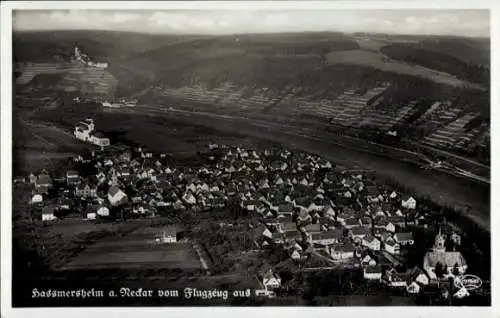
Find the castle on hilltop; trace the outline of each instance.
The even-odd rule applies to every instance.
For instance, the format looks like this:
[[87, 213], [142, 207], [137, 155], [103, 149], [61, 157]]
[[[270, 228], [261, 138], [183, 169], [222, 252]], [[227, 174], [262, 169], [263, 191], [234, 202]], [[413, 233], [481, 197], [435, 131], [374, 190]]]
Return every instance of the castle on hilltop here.
[[82, 52], [80, 48], [76, 45], [75, 44], [74, 51], [74, 58], [84, 64], [91, 67], [102, 68], [107, 68], [109, 63], [105, 62], [95, 62], [86, 54]]

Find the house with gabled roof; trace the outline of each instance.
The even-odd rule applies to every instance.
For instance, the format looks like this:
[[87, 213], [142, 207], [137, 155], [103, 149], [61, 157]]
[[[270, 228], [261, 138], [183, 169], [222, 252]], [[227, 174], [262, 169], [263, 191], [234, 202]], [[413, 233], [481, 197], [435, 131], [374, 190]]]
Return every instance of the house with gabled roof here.
[[370, 230], [360, 226], [358, 226], [351, 228], [349, 231], [349, 235], [352, 239], [356, 241], [360, 241], [365, 237], [371, 234], [370, 231]]
[[388, 270], [386, 274], [387, 285], [394, 288], [407, 288], [409, 282], [411, 282], [411, 278], [409, 277], [408, 273], [400, 273], [395, 270]]
[[382, 270], [381, 266], [377, 265], [372, 266], [372, 265], [368, 266], [363, 269], [363, 275], [364, 279], [368, 280], [377, 281], [381, 281], [382, 277]]
[[395, 241], [401, 245], [401, 246], [408, 245], [412, 245], [414, 244], [414, 240], [413, 235], [411, 232], [397, 232], [393, 237]]
[[336, 229], [338, 225], [334, 219], [327, 217], [320, 217], [318, 221], [321, 225], [321, 227], [323, 231], [327, 231], [331, 230]]
[[254, 211], [256, 210], [256, 206], [258, 203], [258, 201], [254, 200], [246, 200], [241, 202], [243, 203], [241, 204], [242, 208], [244, 208], [249, 211]]
[[306, 225], [301, 225], [301, 229], [302, 228], [308, 233], [320, 233], [321, 231], [321, 225], [318, 223], [316, 223], [314, 224], [311, 223]]
[[400, 228], [404, 228], [405, 226], [405, 217], [401, 215], [394, 215], [387, 217], [387, 221], [388, 221], [392, 223], [395, 225], [399, 226]]
[[266, 290], [272, 290], [277, 289], [281, 287], [281, 280], [280, 276], [275, 273], [269, 268], [266, 272], [261, 272], [259, 276], [260, 276], [262, 280], [262, 284]]
[[52, 179], [48, 173], [45, 173], [43, 172], [39, 174], [35, 182], [35, 188], [38, 189], [42, 188], [43, 189], [47, 188], [47, 189], [52, 187], [53, 186], [53, 182]]
[[332, 244], [329, 249], [330, 255], [334, 260], [343, 262], [348, 261], [353, 258], [354, 258], [354, 252], [355, 248], [353, 244], [349, 242], [345, 242], [345, 243]]
[[48, 204], [42, 208], [42, 221], [47, 222], [56, 220], [57, 218], [54, 214], [55, 210], [55, 206]]
[[74, 170], [68, 170], [66, 173], [66, 181], [68, 185], [75, 185], [80, 183], [81, 182], [80, 177], [78, 171]]
[[407, 271], [408, 276], [410, 281], [412, 281], [419, 284], [420, 285], [425, 286], [429, 284], [430, 280], [427, 274], [420, 268], [416, 266]]
[[387, 231], [394, 233], [396, 229], [396, 226], [391, 222], [384, 218], [376, 218], [374, 226], [376, 228], [381, 228], [386, 230]]
[[361, 226], [368, 228], [371, 228], [372, 226], [372, 219], [368, 216], [364, 216], [363, 218], [362, 216], [360, 220]]
[[344, 227], [348, 229], [354, 228], [355, 227], [359, 227], [361, 224], [359, 220], [356, 218], [352, 217], [347, 219], [343, 222]]
[[413, 197], [406, 195], [404, 195], [401, 199], [401, 205], [403, 208], [410, 209], [416, 209], [416, 201]]
[[323, 210], [324, 206], [321, 205], [317, 205], [315, 202], [311, 202], [307, 208], [308, 212], [321, 212], [319, 211]]
[[337, 219], [341, 224], [345, 225], [345, 221], [348, 219], [353, 218], [355, 215], [354, 211], [351, 209], [343, 209], [345, 210], [338, 214], [337, 215]]
[[343, 238], [343, 231], [339, 229], [334, 229], [336, 230], [331, 230], [324, 232], [311, 233], [311, 241], [315, 244], [326, 246], [337, 243], [341, 242]]
[[367, 235], [362, 238], [361, 243], [364, 246], [374, 251], [379, 251], [381, 248], [381, 244], [380, 240], [375, 237], [371, 235]]
[[83, 184], [85, 185], [80, 185], [76, 186], [75, 191], [75, 196], [80, 197], [86, 198], [91, 197], [96, 197], [97, 195], [97, 188], [88, 184]]
[[390, 238], [386, 240], [385, 239], [383, 246], [384, 244], [384, 250], [391, 254], [399, 254], [400, 252], [400, 245], [394, 239]]
[[297, 222], [300, 224], [307, 224], [313, 221], [311, 215], [306, 211], [308, 210], [302, 209], [304, 210], [300, 210], [297, 216]]
[[61, 209], [59, 210], [67, 211], [71, 209], [73, 205], [73, 202], [68, 198], [63, 197], [58, 199], [58, 203], [57, 208]]
[[331, 219], [335, 218], [335, 210], [329, 205], [324, 207], [322, 211], [322, 214], [324, 217], [333, 218]]
[[301, 256], [300, 250], [293, 248], [289, 250], [290, 257], [295, 261], [296, 261], [300, 260]]

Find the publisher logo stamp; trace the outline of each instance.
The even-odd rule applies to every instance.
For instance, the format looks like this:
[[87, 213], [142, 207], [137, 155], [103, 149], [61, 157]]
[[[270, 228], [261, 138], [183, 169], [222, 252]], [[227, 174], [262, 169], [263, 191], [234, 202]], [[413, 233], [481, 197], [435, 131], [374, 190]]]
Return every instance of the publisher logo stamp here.
[[481, 287], [482, 285], [482, 280], [478, 277], [474, 275], [468, 274], [469, 275], [465, 275], [455, 278], [455, 286], [458, 288], [464, 288], [468, 290], [469, 291], [477, 289]]

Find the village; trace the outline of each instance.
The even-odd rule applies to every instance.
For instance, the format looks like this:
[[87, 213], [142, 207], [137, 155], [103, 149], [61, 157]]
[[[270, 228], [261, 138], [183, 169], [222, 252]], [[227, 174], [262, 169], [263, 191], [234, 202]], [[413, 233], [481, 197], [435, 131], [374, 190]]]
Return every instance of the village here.
[[[417, 294], [429, 286], [434, 286], [465, 274], [467, 270], [467, 263], [460, 251], [461, 237], [459, 233], [447, 230], [436, 232], [434, 244], [421, 258], [420, 265], [400, 270], [416, 242], [414, 236], [416, 229], [426, 231], [429, 227], [428, 212], [420, 207], [416, 199], [395, 189], [377, 184], [369, 172], [340, 169], [327, 160], [306, 153], [295, 153], [278, 147], [255, 150], [242, 147], [210, 143], [206, 149], [198, 153], [203, 163], [198, 167], [172, 165], [168, 153], [154, 154], [141, 147], [111, 149], [109, 139], [95, 132], [95, 123], [89, 118], [77, 124], [74, 134], [77, 139], [97, 145], [97, 149], [73, 159], [73, 169], [65, 171], [42, 171], [28, 176], [26, 181], [32, 185], [33, 191], [30, 204], [41, 212], [40, 216], [42, 223], [53, 223], [72, 215], [79, 215], [81, 222], [125, 221], [138, 218], [153, 218], [170, 213], [180, 215], [191, 212], [209, 213], [215, 209], [225, 209], [230, 202], [238, 202], [239, 208], [259, 222], [248, 222], [248, 229], [253, 239], [254, 250], [264, 250], [279, 246], [287, 252], [290, 259], [305, 270], [312, 270], [306, 264], [311, 255], [322, 260], [324, 269], [361, 269], [366, 282], [383, 285], [408, 294]], [[282, 286], [280, 275], [270, 268], [258, 274], [263, 295], [273, 297]], [[170, 226], [155, 240], [168, 244], [176, 244], [179, 238], [175, 226]], [[451, 291], [456, 298], [463, 298], [470, 293], [463, 287]], [[16, 182], [24, 182], [25, 178], [17, 178]]]

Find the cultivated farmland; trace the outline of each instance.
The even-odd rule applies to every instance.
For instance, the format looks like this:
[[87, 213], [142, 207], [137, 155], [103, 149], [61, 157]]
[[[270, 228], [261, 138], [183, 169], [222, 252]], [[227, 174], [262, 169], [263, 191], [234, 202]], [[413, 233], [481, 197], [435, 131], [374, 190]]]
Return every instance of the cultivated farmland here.
[[195, 250], [190, 243], [157, 243], [153, 234], [148, 229], [141, 228], [121, 237], [111, 237], [100, 240], [95, 244], [87, 248], [63, 267], [63, 269], [108, 268], [170, 268], [170, 269], [181, 268], [194, 269], [201, 268], [201, 264]]

